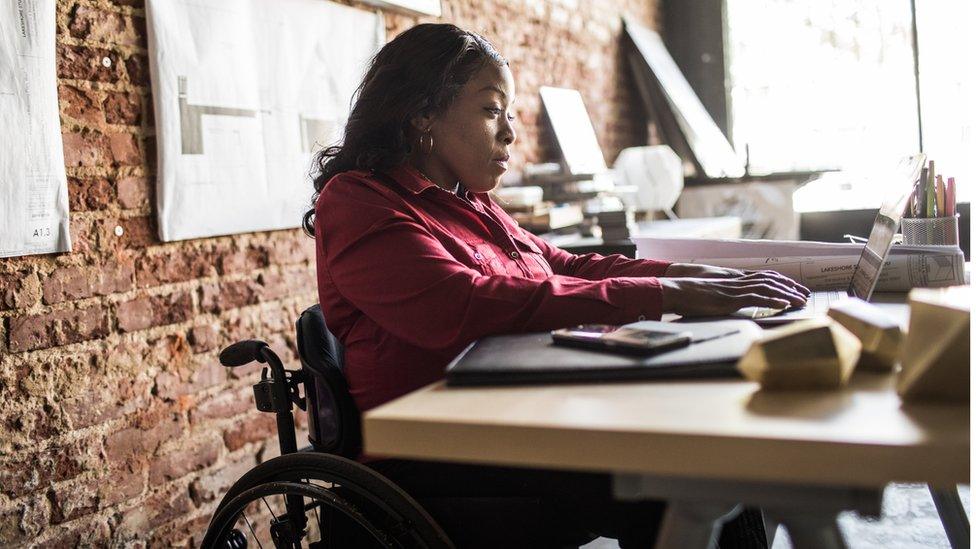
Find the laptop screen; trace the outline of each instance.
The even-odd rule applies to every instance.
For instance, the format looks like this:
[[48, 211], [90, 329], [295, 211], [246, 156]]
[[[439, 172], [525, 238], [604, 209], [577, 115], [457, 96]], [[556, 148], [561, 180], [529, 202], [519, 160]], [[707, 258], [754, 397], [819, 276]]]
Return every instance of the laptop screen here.
[[872, 230], [855, 269], [848, 293], [864, 300], [869, 299], [880, 277], [883, 265], [890, 251], [896, 231], [897, 231], [918, 177], [925, 162], [925, 154], [917, 154], [902, 160], [892, 175], [891, 188], [876, 216]]

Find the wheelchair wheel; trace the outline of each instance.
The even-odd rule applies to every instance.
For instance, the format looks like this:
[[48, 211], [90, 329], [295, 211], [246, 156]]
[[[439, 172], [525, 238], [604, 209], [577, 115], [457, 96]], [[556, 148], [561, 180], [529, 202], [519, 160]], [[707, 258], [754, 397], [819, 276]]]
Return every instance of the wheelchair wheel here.
[[233, 485], [218, 506], [201, 546], [234, 549], [250, 547], [326, 548], [337, 547], [413, 549], [418, 548], [440, 549], [454, 547], [439, 526], [412, 498], [384, 477], [363, 465], [334, 455], [315, 453], [296, 453], [275, 458], [251, 470]]

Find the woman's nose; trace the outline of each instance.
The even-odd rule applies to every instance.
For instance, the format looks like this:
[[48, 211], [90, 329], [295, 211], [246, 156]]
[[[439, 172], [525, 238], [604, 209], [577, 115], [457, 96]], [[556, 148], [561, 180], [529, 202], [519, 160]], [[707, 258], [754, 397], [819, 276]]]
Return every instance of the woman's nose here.
[[501, 133], [501, 141], [507, 145], [511, 145], [515, 141], [517, 137], [517, 133], [515, 131], [514, 126], [512, 121], [506, 121]]

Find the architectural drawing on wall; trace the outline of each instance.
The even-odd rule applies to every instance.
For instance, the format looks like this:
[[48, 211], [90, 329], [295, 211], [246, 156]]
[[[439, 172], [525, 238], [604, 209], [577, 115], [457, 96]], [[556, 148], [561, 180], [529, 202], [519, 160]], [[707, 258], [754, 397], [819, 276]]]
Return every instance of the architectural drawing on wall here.
[[313, 190], [309, 177], [314, 153], [340, 140], [352, 97], [370, 59], [385, 41], [385, 29], [381, 15], [321, 0], [147, 0], [147, 16], [159, 161], [157, 192], [160, 237], [164, 241], [298, 227]]
[[203, 154], [203, 136], [202, 123], [203, 115], [247, 117], [252, 118], [258, 114], [253, 110], [214, 106], [192, 105], [188, 103], [186, 90], [187, 86], [186, 77], [180, 76], [178, 80], [178, 91], [180, 118], [181, 150], [182, 154]]
[[441, 17], [441, 0], [364, 0], [364, 2], [383, 8], [389, 8], [398, 11], [403, 11], [408, 13], [438, 17]]
[[58, 106], [55, 61], [55, 0], [31, 0], [0, 3], [0, 87], [0, 141], [5, 144], [0, 157], [0, 257], [4, 257], [70, 251], [67, 186]]

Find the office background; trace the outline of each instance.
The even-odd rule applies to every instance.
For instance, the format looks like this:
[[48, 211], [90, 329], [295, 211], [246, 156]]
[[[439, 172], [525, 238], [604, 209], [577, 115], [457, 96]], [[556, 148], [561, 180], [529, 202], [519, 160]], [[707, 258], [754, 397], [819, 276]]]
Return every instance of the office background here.
[[[67, 254], [20, 257], [0, 260], [0, 481], [0, 546], [34, 541], [61, 546], [140, 539], [152, 546], [199, 541], [218, 497], [245, 471], [276, 453], [272, 418], [254, 410], [251, 398], [254, 368], [230, 374], [215, 360], [218, 349], [229, 342], [252, 337], [267, 340], [278, 350], [294, 349], [293, 323], [302, 309], [316, 301], [312, 241], [296, 229], [161, 244], [156, 235], [154, 125], [148, 67], [145, 14], [143, 0], [59, 0], [57, 4], [57, 45], [59, 92], [74, 251]], [[541, 84], [580, 89], [609, 162], [623, 147], [645, 144], [647, 119], [621, 57], [621, 15], [627, 14], [653, 28], [660, 28], [660, 14], [656, 1], [557, 0], [444, 0], [442, 20], [485, 33], [512, 62], [519, 92], [519, 139], [513, 159], [514, 167], [552, 158], [554, 144], [543, 122], [537, 91]], [[421, 20], [417, 17], [386, 13], [389, 37]], [[291, 367], [298, 367], [295, 355], [283, 353]]]

